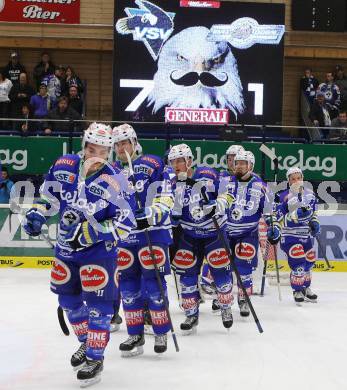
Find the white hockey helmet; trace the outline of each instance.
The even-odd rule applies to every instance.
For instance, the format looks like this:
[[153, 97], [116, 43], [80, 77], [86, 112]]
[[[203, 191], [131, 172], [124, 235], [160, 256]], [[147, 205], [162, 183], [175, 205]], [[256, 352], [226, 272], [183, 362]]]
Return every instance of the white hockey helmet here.
[[253, 153], [249, 151], [242, 150], [238, 152], [235, 157], [234, 160], [235, 164], [238, 161], [247, 161], [250, 165], [251, 163], [253, 168], [255, 164], [255, 158]]
[[236, 155], [239, 151], [243, 151], [245, 150], [243, 146], [239, 145], [232, 145], [226, 150], [226, 154], [227, 156], [230, 155]]
[[130, 140], [131, 143], [135, 146], [137, 143], [137, 135], [134, 129], [131, 125], [125, 123], [115, 127], [113, 129], [114, 144], [125, 140]]
[[84, 133], [83, 138], [82, 144], [83, 150], [86, 143], [91, 143], [91, 144], [104, 146], [112, 148], [113, 144], [113, 140], [112, 129], [110, 126], [100, 123], [93, 122]]
[[286, 175], [287, 180], [289, 181], [290, 174], [291, 175], [295, 173], [299, 173], [303, 178], [303, 173], [301, 169], [299, 167], [295, 166], [296, 167], [292, 167], [287, 170]]
[[185, 158], [186, 162], [188, 158], [189, 158], [193, 159], [193, 155], [190, 147], [186, 144], [182, 143], [174, 146], [170, 149], [168, 156], [168, 160], [169, 162], [178, 158]]

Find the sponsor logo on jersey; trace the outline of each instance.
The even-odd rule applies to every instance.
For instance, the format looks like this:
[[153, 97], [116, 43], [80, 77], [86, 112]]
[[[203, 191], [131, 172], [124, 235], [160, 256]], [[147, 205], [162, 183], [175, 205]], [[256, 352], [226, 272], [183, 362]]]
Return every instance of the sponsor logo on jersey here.
[[222, 268], [229, 264], [229, 260], [228, 255], [225, 249], [219, 248], [221, 249], [215, 249], [208, 253], [206, 257], [209, 264], [214, 268]]
[[134, 166], [134, 173], [136, 174], [143, 173], [149, 175], [149, 176], [152, 175], [153, 171], [154, 171], [153, 168], [152, 168], [148, 166], [143, 164], [139, 164], [139, 165]]
[[162, 326], [168, 324], [168, 318], [166, 310], [150, 310], [151, 317], [153, 325], [160, 326]]
[[143, 162], [144, 161], [147, 161], [152, 164], [157, 168], [161, 167], [160, 166], [160, 164], [157, 160], [152, 157], [148, 156], [146, 156], [142, 157]]
[[294, 244], [289, 250], [289, 256], [293, 258], [300, 258], [305, 257], [305, 252], [303, 247], [302, 244]]
[[100, 331], [93, 330], [89, 330], [88, 332], [87, 339], [87, 347], [92, 348], [106, 348], [109, 338], [109, 332], [104, 330]]
[[124, 310], [124, 315], [127, 326], [132, 326], [141, 325], [144, 323], [144, 319], [143, 310], [141, 309], [139, 310]]
[[249, 261], [251, 260], [255, 257], [256, 253], [256, 249], [255, 246], [249, 243], [238, 243], [235, 247], [235, 253], [238, 259], [243, 260]]
[[118, 270], [122, 270], [130, 268], [133, 265], [134, 261], [134, 257], [132, 253], [128, 250], [123, 248], [119, 248], [121, 249], [118, 249], [117, 260], [117, 268]]
[[89, 192], [104, 199], [109, 199], [111, 196], [111, 194], [104, 188], [97, 184], [93, 183], [91, 183], [88, 187]]
[[121, 187], [120, 186], [117, 180], [110, 175], [106, 174], [102, 174], [101, 176], [100, 174], [100, 179], [101, 179], [110, 185], [117, 193], [120, 192]]
[[202, 175], [209, 175], [213, 177], [215, 179], [217, 179], [217, 176], [212, 170], [208, 169], [203, 169], [199, 171], [199, 174]]
[[92, 292], [103, 289], [107, 285], [109, 278], [108, 274], [105, 268], [101, 266], [93, 264], [94, 265], [88, 265], [80, 267], [80, 274], [82, 289], [87, 292]]
[[55, 171], [53, 175], [58, 181], [66, 183], [71, 184], [75, 181], [76, 175], [73, 173], [66, 171], [62, 170], [58, 170], [60, 171]]
[[185, 269], [193, 267], [196, 263], [197, 260], [193, 253], [193, 252], [187, 250], [181, 249], [179, 249], [176, 253], [173, 261], [173, 265], [174, 265], [178, 268]]
[[[141, 249], [138, 253], [139, 258], [142, 266], [146, 269], [154, 269], [154, 267], [151, 253], [148, 247], [146, 247]], [[164, 266], [166, 259], [166, 255], [163, 249], [157, 246], [153, 246], [152, 249], [153, 249], [153, 253], [157, 266], [160, 267]]]
[[77, 161], [72, 159], [66, 158], [60, 158], [56, 161], [55, 166], [60, 165], [67, 165], [71, 167], [75, 165]]
[[96, 212], [96, 204], [91, 202], [88, 202], [86, 198], [80, 197], [78, 191], [73, 191], [73, 192], [62, 190], [60, 194], [61, 196], [61, 200], [65, 201], [68, 204], [80, 210], [86, 210], [87, 214], [90, 215], [94, 215]]
[[70, 270], [66, 264], [59, 260], [55, 259], [52, 270], [51, 271], [51, 281], [53, 284], [60, 285], [67, 283], [70, 279], [71, 278], [71, 274]]
[[309, 250], [306, 254], [306, 260], [310, 262], [312, 262], [316, 260], [316, 254], [314, 250], [313, 249]]

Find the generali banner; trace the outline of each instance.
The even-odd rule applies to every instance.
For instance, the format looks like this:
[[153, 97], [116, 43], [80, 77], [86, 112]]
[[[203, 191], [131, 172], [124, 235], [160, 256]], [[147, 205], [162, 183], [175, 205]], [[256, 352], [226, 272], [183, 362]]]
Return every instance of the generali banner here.
[[80, 0], [0, 0], [0, 21], [35, 23], [51, 23], [74, 24], [80, 24]]

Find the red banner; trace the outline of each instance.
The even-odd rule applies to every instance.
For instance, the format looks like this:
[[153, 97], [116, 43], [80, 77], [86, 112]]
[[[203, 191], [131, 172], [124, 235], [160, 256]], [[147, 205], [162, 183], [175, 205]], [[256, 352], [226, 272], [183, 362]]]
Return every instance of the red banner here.
[[179, 123], [202, 124], [227, 124], [229, 120], [229, 110], [225, 109], [209, 109], [201, 108], [197, 109], [175, 108], [165, 107], [165, 121], [171, 123]]
[[196, 0], [181, 0], [180, 2], [180, 6], [183, 7], [188, 7], [207, 8], [220, 8], [220, 2], [218, 1], [214, 1]]
[[80, 24], [80, 0], [0, 0], [0, 21], [35, 23], [52, 23], [75, 24]]

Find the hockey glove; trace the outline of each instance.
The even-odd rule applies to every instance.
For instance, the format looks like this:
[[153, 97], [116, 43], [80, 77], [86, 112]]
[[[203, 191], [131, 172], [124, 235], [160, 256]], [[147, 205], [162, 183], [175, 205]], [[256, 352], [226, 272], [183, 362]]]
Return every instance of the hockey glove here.
[[98, 236], [98, 232], [94, 229], [92, 225], [86, 221], [74, 225], [66, 226], [65, 224], [65, 234], [61, 235], [65, 243], [70, 246], [73, 250], [77, 250], [77, 251], [90, 246], [102, 240]]
[[159, 206], [153, 205], [155, 206], [144, 207], [146, 208], [141, 208], [135, 211], [135, 218], [137, 222], [137, 227], [139, 230], [143, 230], [149, 227], [149, 226], [153, 226], [158, 224], [163, 220], [167, 213], [162, 210]]
[[278, 224], [274, 224], [273, 226], [268, 227], [267, 232], [267, 238], [270, 243], [270, 244], [275, 245], [279, 242], [281, 235], [281, 230]]
[[30, 236], [38, 236], [41, 234], [42, 230], [42, 225], [46, 223], [46, 219], [42, 213], [40, 212], [35, 208], [32, 208], [26, 212], [26, 217], [23, 223], [23, 227], [26, 233]]
[[299, 222], [304, 223], [302, 222], [307, 222], [311, 219], [313, 215], [313, 211], [312, 208], [308, 207], [299, 207], [292, 215], [292, 217], [295, 222]]
[[314, 220], [312, 220], [309, 225], [310, 226], [311, 232], [312, 237], [316, 237], [321, 234], [320, 223], [318, 221]]

